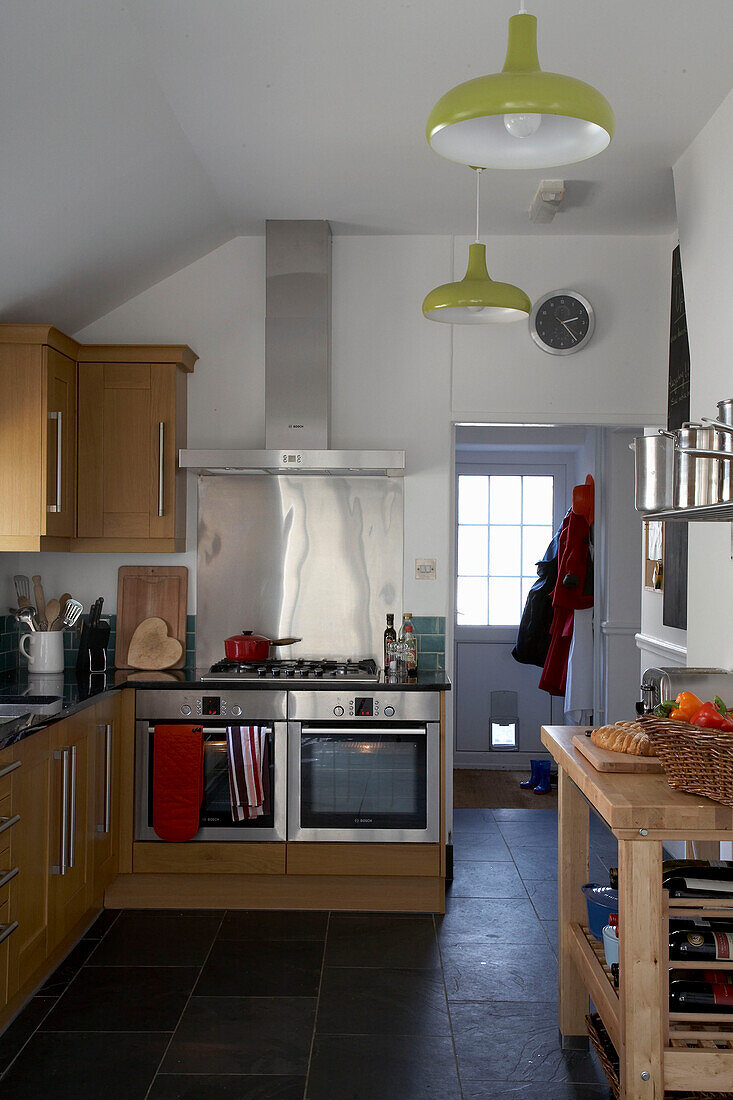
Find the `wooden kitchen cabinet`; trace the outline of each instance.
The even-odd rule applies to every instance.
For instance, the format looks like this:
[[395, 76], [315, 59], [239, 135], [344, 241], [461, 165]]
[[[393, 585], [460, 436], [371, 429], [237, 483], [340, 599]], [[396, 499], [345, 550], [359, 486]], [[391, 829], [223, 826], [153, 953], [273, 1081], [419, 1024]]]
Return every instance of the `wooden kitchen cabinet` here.
[[93, 708], [90, 735], [91, 740], [90, 773], [91, 777], [90, 796], [91, 807], [89, 841], [91, 848], [91, 903], [94, 909], [103, 907], [105, 889], [117, 875], [119, 860], [119, 800], [120, 748], [121, 736], [118, 701], [118, 696], [98, 704]]
[[79, 460], [77, 537], [73, 549], [91, 551], [168, 552], [185, 550], [186, 473], [177, 466], [178, 449], [186, 445], [186, 384], [196, 358], [188, 347], [86, 347], [79, 350]]
[[94, 708], [88, 708], [51, 727], [52, 763], [50, 827], [49, 950], [53, 949], [80, 922], [91, 905], [93, 860], [91, 852], [90, 797], [94, 748]]
[[0, 329], [0, 392], [3, 396], [0, 411], [0, 551], [68, 550], [76, 530], [76, 498], [77, 386], [76, 343], [49, 325], [2, 325]]

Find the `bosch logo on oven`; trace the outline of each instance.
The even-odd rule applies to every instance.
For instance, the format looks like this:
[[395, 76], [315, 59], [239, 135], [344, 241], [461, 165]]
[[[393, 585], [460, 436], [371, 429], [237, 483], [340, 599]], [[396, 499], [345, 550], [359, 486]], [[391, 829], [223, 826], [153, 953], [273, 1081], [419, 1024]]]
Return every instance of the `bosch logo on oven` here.
[[369, 817], [354, 817], [355, 824], [369, 824], [373, 823], [373, 818]]

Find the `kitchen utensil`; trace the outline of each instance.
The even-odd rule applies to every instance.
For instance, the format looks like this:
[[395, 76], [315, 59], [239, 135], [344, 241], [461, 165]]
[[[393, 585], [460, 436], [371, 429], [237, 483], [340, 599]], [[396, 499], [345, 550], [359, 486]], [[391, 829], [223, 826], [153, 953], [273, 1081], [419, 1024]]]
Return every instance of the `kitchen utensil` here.
[[122, 566], [118, 572], [116, 647], [114, 661], [116, 668], [131, 668], [128, 659], [129, 646], [134, 631], [143, 620], [152, 617], [162, 618], [168, 626], [170, 636], [177, 638], [182, 647], [181, 655], [174, 667], [182, 667], [185, 662], [187, 597], [188, 568], [181, 566]]
[[616, 934], [616, 928], [611, 925], [607, 924], [602, 928], [602, 935], [607, 966], [610, 968], [613, 964], [618, 964], [619, 960], [619, 940]]
[[63, 615], [66, 604], [71, 598], [70, 593], [66, 592], [59, 597], [60, 609], [60, 613], [62, 617]]
[[64, 664], [63, 636], [59, 631], [37, 631], [22, 635], [19, 644], [19, 650], [28, 660], [30, 669], [33, 673], [52, 674], [63, 672]]
[[91, 608], [89, 622], [90, 627], [94, 628], [99, 625], [103, 603], [103, 597], [99, 596]]
[[637, 756], [625, 753], [615, 752], [596, 745], [583, 733], [573, 735], [573, 745], [591, 764], [598, 772], [635, 773], [662, 773], [664, 770], [660, 760], [656, 757]]
[[95, 624], [91, 623], [92, 612], [82, 626], [76, 664], [76, 672], [84, 677], [94, 673], [104, 673], [107, 669], [107, 651], [110, 635], [110, 622], [97, 620]]
[[128, 651], [128, 661], [130, 666], [140, 669], [160, 670], [173, 667], [182, 655], [182, 645], [176, 638], [169, 636], [166, 621], [157, 617], [149, 617], [138, 625], [131, 639]]
[[270, 653], [270, 648], [291, 645], [303, 640], [296, 637], [288, 637], [272, 640], [260, 635], [255, 634], [251, 631], [242, 631], [242, 633], [226, 639], [224, 644], [226, 657], [231, 660], [240, 661], [247, 661], [268, 660]]
[[29, 628], [33, 632], [37, 631], [38, 627], [37, 621], [33, 607], [25, 607], [16, 609], [10, 608], [11, 613], [17, 621], [25, 623]]
[[32, 577], [34, 589], [35, 602], [39, 627], [41, 630], [46, 631], [48, 626], [45, 603], [45, 597], [40, 574]]
[[[703, 422], [711, 425], [716, 429], [715, 436], [715, 448], [720, 450], [733, 460], [733, 399], [717, 402], [718, 414], [718, 419], [715, 420], [703, 417]], [[733, 502], [733, 461], [726, 460], [720, 460], [720, 500], [726, 502]]]
[[60, 601], [54, 598], [52, 598], [46, 605], [46, 618], [49, 631], [53, 629], [53, 623], [60, 615]]
[[674, 463], [675, 451], [674, 436], [670, 433], [661, 431], [654, 435], [637, 437], [629, 447], [635, 452], [635, 506], [638, 511], [647, 512], [655, 512], [674, 508]]
[[26, 607], [31, 605], [30, 596], [30, 581], [27, 575], [14, 575], [14, 583], [19, 607]]
[[587, 883], [581, 888], [586, 901], [589, 931], [599, 942], [603, 937], [603, 927], [609, 923], [609, 913], [619, 913], [618, 891], [610, 887], [594, 883]]
[[687, 422], [676, 430], [674, 507], [678, 508], [701, 507], [717, 503], [720, 498], [720, 476], [721, 464], [718, 459], [711, 457], [698, 457], [692, 454], [685, 453], [688, 449], [712, 451], [715, 440], [715, 429], [700, 424]]
[[64, 627], [73, 626], [76, 622], [83, 611], [83, 605], [75, 600], [71, 599], [67, 601], [62, 619], [62, 623]]

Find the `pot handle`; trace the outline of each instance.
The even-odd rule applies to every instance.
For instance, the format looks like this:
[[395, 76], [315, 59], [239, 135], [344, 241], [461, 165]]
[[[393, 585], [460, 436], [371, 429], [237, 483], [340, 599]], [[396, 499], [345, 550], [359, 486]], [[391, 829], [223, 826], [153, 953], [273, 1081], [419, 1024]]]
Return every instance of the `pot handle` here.
[[705, 417], [701, 417], [702, 421], [715, 427], [716, 429], [733, 434], [733, 425], [726, 424], [718, 420]]
[[661, 436], [665, 436], [676, 440], [676, 433], [665, 429], [658, 429], [658, 434]]

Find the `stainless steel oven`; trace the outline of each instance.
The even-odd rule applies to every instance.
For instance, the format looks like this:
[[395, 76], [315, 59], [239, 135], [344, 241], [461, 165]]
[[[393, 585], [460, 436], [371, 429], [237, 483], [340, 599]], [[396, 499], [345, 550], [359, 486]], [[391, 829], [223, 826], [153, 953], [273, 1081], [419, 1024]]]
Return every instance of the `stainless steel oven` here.
[[288, 753], [288, 839], [293, 841], [438, 842], [440, 834], [439, 794], [440, 790], [440, 703], [438, 693], [381, 691], [363, 687], [337, 691], [299, 691], [289, 692]]
[[[200, 828], [192, 841], [273, 841], [286, 839], [287, 725], [287, 693], [283, 691], [257, 690], [218, 690], [213, 687], [208, 690], [182, 690], [138, 691], [136, 699], [136, 811], [135, 838], [140, 841], [160, 841], [152, 826], [153, 792], [153, 755], [156, 724], [202, 725], [204, 734], [204, 791], [199, 817]], [[229, 777], [226, 732], [227, 725], [257, 725], [265, 734], [264, 776], [266, 795], [263, 815], [250, 820], [234, 822], [229, 797]]]

